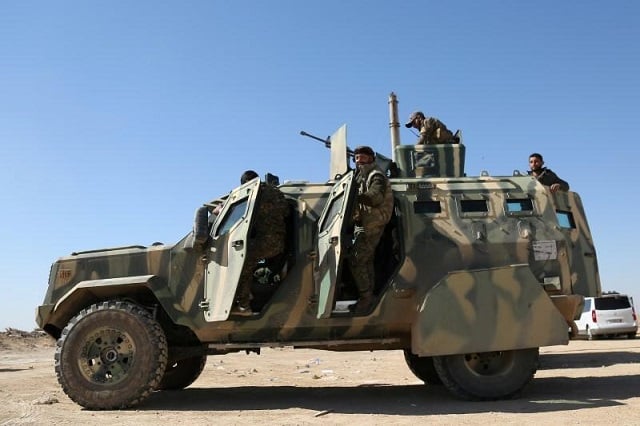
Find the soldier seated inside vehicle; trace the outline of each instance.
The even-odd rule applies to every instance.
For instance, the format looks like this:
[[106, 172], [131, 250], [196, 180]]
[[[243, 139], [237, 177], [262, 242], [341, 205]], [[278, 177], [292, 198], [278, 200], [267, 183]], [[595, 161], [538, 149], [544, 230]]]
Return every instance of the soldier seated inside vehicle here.
[[292, 200], [287, 199], [289, 206], [289, 213], [286, 218], [286, 236], [284, 240], [284, 247], [283, 251], [275, 256], [268, 258], [260, 259], [254, 267], [251, 288], [252, 299], [250, 304], [253, 312], [257, 312], [261, 311], [271, 298], [286, 277], [287, 273], [293, 265], [295, 260], [295, 255], [293, 252], [295, 245], [293, 239], [295, 234], [294, 229], [294, 209]]
[[[283, 193], [275, 186], [269, 183], [261, 182], [251, 227], [248, 237], [246, 257], [243, 269], [241, 273], [236, 294], [236, 305], [232, 311], [233, 315], [252, 315], [251, 301], [252, 297], [251, 290], [254, 271], [258, 262], [264, 259], [270, 259], [280, 255], [285, 252], [285, 245], [287, 233], [286, 226], [286, 221], [290, 213], [290, 207]], [[244, 184], [258, 177], [257, 173], [252, 170], [246, 170], [241, 177], [241, 184]]]

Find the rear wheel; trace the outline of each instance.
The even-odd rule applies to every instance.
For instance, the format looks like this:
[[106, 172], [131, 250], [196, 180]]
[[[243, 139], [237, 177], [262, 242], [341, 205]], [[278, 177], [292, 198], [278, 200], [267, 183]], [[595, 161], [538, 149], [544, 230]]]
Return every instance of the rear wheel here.
[[165, 370], [167, 359], [167, 343], [163, 330], [145, 309], [133, 303], [112, 300], [93, 305], [77, 314], [64, 329], [57, 343], [55, 354], [55, 372], [63, 390], [73, 401], [88, 409], [118, 409], [130, 407], [138, 404], [150, 395], [158, 385]]
[[405, 349], [404, 354], [405, 360], [410, 370], [415, 376], [429, 385], [442, 385], [442, 381], [438, 375], [433, 362], [433, 357], [421, 357], [412, 353], [410, 350]]
[[179, 360], [171, 364], [167, 365], [164, 375], [158, 387], [159, 390], [175, 390], [182, 389], [190, 385], [199, 377], [203, 370], [206, 363], [207, 355], [202, 355]]
[[635, 339], [636, 337], [636, 332], [631, 332], [627, 334], [628, 339]]
[[457, 397], [469, 400], [494, 400], [511, 398], [518, 394], [532, 379], [538, 367], [538, 348], [527, 349], [442, 356], [433, 357], [434, 366], [445, 387]]

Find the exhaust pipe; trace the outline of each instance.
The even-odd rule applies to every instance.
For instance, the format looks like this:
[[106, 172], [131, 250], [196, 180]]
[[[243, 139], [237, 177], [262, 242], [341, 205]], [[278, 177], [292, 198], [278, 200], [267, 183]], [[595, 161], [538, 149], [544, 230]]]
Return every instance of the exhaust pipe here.
[[399, 131], [400, 125], [398, 115], [398, 103], [397, 98], [394, 92], [391, 92], [389, 96], [389, 117], [390, 121], [389, 125], [390, 129], [391, 145], [392, 160], [396, 162], [395, 153], [395, 147], [400, 145], [400, 135]]

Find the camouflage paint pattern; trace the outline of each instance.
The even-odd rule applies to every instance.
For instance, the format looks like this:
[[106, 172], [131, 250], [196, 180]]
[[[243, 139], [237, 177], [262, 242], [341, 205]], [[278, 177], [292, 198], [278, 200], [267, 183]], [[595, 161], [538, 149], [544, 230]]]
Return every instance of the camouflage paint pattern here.
[[[396, 146], [400, 176], [390, 179], [396, 206], [387, 237], [383, 236], [383, 253], [375, 262], [387, 268], [377, 277], [376, 306], [370, 315], [357, 317], [334, 308], [353, 298], [347, 273], [340, 266], [348, 255], [350, 235], [341, 235], [337, 243], [342, 247], [334, 261], [338, 268], [326, 283], [320, 281], [318, 244], [318, 223], [332, 197], [333, 180], [323, 183], [291, 182], [279, 186], [292, 206], [288, 239], [288, 265], [281, 273], [282, 279], [257, 316], [222, 320], [205, 320], [207, 297], [205, 282], [211, 240], [202, 245], [194, 244], [191, 233], [174, 245], [123, 248], [77, 253], [59, 259], [52, 265], [46, 297], [37, 311], [37, 323], [55, 338], [73, 315], [94, 302], [116, 298], [131, 299], [156, 311], [164, 329], [186, 326], [211, 353], [284, 345], [339, 350], [409, 349], [420, 355], [448, 354], [506, 350], [567, 343], [567, 322], [577, 315], [582, 296], [596, 296], [600, 291], [595, 251], [580, 198], [573, 192], [552, 194], [533, 178], [525, 176], [489, 177], [464, 177], [464, 149], [463, 145], [427, 146], [441, 158], [448, 158], [435, 177], [416, 177], [411, 151], [415, 146]], [[221, 292], [234, 294], [237, 283], [226, 280], [239, 267], [225, 255], [215, 260], [229, 269], [222, 275], [209, 274], [207, 279], [216, 281]], [[333, 294], [328, 300], [320, 300], [320, 294], [328, 285]], [[173, 333], [170, 345], [181, 345], [180, 333]], [[557, 211], [571, 218], [564, 224], [559, 223]], [[214, 219], [211, 229], [213, 237], [220, 218]]]

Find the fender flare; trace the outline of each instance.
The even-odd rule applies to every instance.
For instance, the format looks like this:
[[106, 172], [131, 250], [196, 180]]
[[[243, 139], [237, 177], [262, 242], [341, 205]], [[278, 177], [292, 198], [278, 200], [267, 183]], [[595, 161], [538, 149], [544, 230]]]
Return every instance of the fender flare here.
[[164, 310], [175, 323], [180, 314], [171, 302], [172, 298], [165, 280], [155, 275], [133, 276], [80, 281], [64, 294], [52, 308], [47, 319], [47, 324], [52, 324], [61, 329], [65, 326], [69, 319], [75, 315], [81, 309], [100, 300], [120, 298], [145, 292], [162, 306]]
[[520, 264], [479, 270], [451, 272], [428, 292], [422, 302], [415, 322], [412, 327], [412, 353], [421, 356], [435, 356], [521, 349], [569, 343], [567, 323], [526, 264]]

